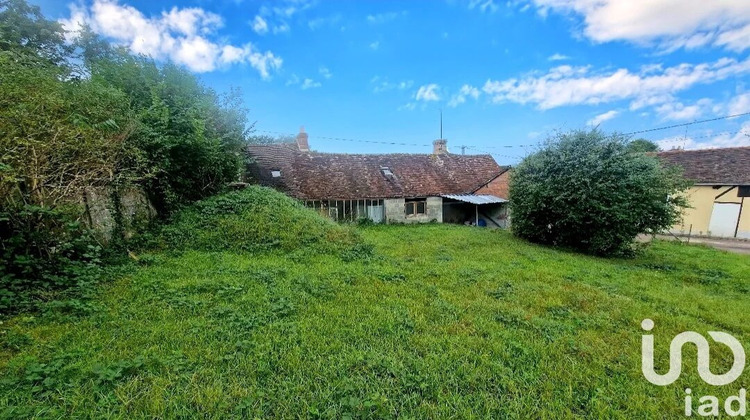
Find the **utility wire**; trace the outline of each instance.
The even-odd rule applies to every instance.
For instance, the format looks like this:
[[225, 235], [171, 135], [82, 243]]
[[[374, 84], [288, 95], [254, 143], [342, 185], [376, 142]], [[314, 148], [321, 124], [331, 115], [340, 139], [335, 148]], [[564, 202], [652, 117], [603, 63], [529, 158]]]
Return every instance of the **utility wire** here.
[[642, 130], [626, 133], [623, 135], [632, 135], [644, 133], [664, 130], [681, 127], [686, 127], [691, 125], [704, 123], [727, 119], [749, 115], [750, 115], [750, 112], [745, 112], [745, 113], [723, 116], [710, 119], [694, 121], [690, 122], [661, 127]]
[[[743, 129], [736, 131], [727, 131], [709, 134], [698, 136], [688, 136], [693, 140], [697, 139], [710, 138], [718, 137], [727, 135], [732, 136], [739, 134], [750, 135], [750, 132], [745, 131]], [[675, 138], [667, 140], [652, 140], [654, 141], [658, 141], [662, 143], [675, 143], [682, 142], [684, 138], [680, 137], [679, 138]]]
[[[623, 133], [624, 136], [629, 136], [683, 127], [722, 120], [750, 115], [750, 111], [731, 115], [722, 116], [714, 118], [694, 121], [678, 124]], [[347, 138], [323, 136], [316, 135], [311, 137], [320, 139], [338, 141], [402, 146], [417, 147], [431, 147], [431, 144], [404, 143], [403, 142], [366, 140]], [[533, 144], [510, 145], [492, 146], [481, 146], [481, 150], [475, 146], [460, 145], [459, 148], [466, 148], [493, 155], [517, 159], [520, 156], [513, 156], [501, 154], [494, 152], [488, 152], [482, 149], [502, 149], [523, 148], [525, 153], [528, 154], [527, 148], [532, 147], [540, 147], [544, 143], [537, 143]], [[266, 133], [293, 137], [297, 134], [268, 130], [258, 130], [259, 133]], [[736, 134], [742, 132], [742, 130], [733, 133], [726, 132], [695, 137], [690, 138], [695, 139], [719, 136], [726, 134]], [[671, 143], [684, 142], [687, 137], [684, 135], [679, 139], [675, 139], [667, 141], [658, 140], [665, 143]], [[743, 134], [750, 135], [748, 133]]]

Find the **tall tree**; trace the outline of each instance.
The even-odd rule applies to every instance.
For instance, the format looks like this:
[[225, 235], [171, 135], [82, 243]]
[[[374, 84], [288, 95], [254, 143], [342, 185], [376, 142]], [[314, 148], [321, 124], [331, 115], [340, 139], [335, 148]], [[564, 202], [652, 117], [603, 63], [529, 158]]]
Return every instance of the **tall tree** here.
[[51, 64], [58, 65], [64, 64], [71, 52], [71, 47], [65, 44], [65, 31], [60, 23], [45, 18], [38, 6], [30, 5], [24, 0], [0, 0], [0, 51], [12, 51], [22, 53], [29, 53], [46, 61]]
[[197, 77], [183, 68], [170, 63], [158, 65], [148, 57], [133, 55], [123, 49], [108, 47], [86, 28], [83, 27], [78, 46], [85, 60], [92, 81], [112, 87], [126, 94], [140, 127], [131, 140], [145, 155], [148, 169], [143, 182], [153, 202], [162, 215], [167, 215], [182, 204], [197, 200], [217, 192], [237, 178], [242, 160], [241, 152], [252, 126], [247, 119], [247, 110], [242, 107], [240, 91], [235, 89], [222, 96], [200, 83]]

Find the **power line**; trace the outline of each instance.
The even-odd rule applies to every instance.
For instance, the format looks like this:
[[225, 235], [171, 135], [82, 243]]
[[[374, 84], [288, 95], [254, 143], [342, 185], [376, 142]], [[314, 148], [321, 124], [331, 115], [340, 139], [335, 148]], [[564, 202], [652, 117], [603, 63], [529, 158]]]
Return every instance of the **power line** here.
[[693, 140], [708, 138], [715, 138], [723, 136], [733, 136], [737, 134], [743, 134], [750, 137], [750, 132], [742, 130], [737, 131], [728, 131], [710, 134], [698, 136], [679, 136], [671, 139], [667, 139], [657, 140], [652, 139], [652, 141], [658, 141], [659, 143], [668, 144], [679, 143], [684, 142], [686, 138]]
[[[666, 126], [647, 129], [624, 133], [623, 136], [631, 136], [637, 134], [647, 133], [683, 127], [688, 127], [692, 125], [711, 122], [750, 115], [750, 111], [731, 115], [722, 116], [714, 118], [694, 121]], [[544, 146], [542, 142], [532, 144], [509, 145], [493, 146], [480, 146], [481, 149], [476, 146], [462, 145], [458, 146], [462, 151], [462, 155], [467, 148], [483, 153], [515, 159], [521, 158], [521, 156], [514, 156], [502, 154], [495, 152], [489, 152], [483, 149], [492, 149], [497, 150], [519, 148], [523, 148], [525, 153], [528, 154], [527, 148]], [[312, 136], [310, 137], [326, 140], [341, 141], [361, 143], [416, 147], [431, 147], [431, 144], [408, 143], [392, 141], [385, 141], [365, 140], [349, 138], [322, 136]], [[744, 131], [740, 130], [735, 132], [726, 132], [695, 137], [689, 137], [692, 139], [715, 137], [726, 134], [734, 135]], [[290, 133], [268, 130], [258, 130], [258, 132], [293, 137], [296, 135]], [[686, 133], [679, 139], [675, 139], [666, 141], [658, 140], [662, 142], [671, 143], [684, 142], [687, 138]], [[442, 127], [442, 114], [441, 116], [441, 129]], [[750, 133], [745, 133], [746, 135], [750, 135]]]
[[723, 116], [710, 119], [694, 121], [690, 122], [661, 127], [642, 130], [626, 133], [623, 134], [627, 136], [631, 135], [644, 133], [664, 130], [681, 127], [686, 127], [691, 125], [704, 123], [727, 119], [749, 115], [750, 115], [750, 112], [745, 112], [745, 113]]
[[[364, 143], [376, 144], [395, 145], [405, 146], [424, 147], [430, 147], [433, 145], [427, 144], [418, 144], [412, 143], [394, 142], [382, 141], [364, 140], [347, 138], [335, 137], [322, 136], [316, 135], [312, 135], [309, 137], [314, 138], [330, 140], [341, 141]], [[260, 130], [257, 132], [276, 134], [293, 137], [296, 136], [293, 134], [285, 133], [281, 132], [265, 130]]]

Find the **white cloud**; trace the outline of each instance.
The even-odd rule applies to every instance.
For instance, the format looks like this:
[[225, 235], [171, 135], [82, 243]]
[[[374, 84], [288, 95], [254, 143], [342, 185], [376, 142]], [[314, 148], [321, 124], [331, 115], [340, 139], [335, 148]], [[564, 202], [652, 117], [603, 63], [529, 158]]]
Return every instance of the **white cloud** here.
[[729, 115], [733, 115], [745, 113], [750, 112], [750, 92], [746, 92], [737, 96], [730, 101], [729, 106]]
[[439, 90], [439, 86], [433, 83], [433, 84], [424, 85], [420, 87], [415, 95], [415, 99], [418, 101], [439, 101], [440, 97], [438, 92]]
[[321, 87], [321, 83], [313, 80], [309, 78], [305, 78], [303, 82], [302, 81], [301, 89], [305, 90], [313, 88]]
[[413, 81], [411, 80], [407, 80], [409, 81], [402, 81], [398, 83], [397, 88], [397, 89], [402, 90], [408, 89], [409, 88], [413, 85]]
[[663, 120], [668, 121], [690, 120], [698, 118], [706, 112], [712, 107], [713, 103], [710, 99], [704, 98], [691, 105], [685, 105], [681, 102], [677, 101], [668, 102], [658, 106], [655, 109], [657, 113]]
[[[258, 15], [262, 18], [265, 23], [266, 29], [263, 33], [270, 31], [275, 34], [287, 33], [291, 31], [290, 21], [297, 15], [313, 6], [316, 2], [307, 0], [275, 0], [272, 6], [262, 6], [259, 10]], [[311, 23], [309, 28], [314, 29], [315, 25]]]
[[253, 31], [261, 35], [265, 34], [268, 32], [269, 28], [268, 29], [268, 24], [265, 19], [263, 19], [260, 15], [256, 15], [251, 24]]
[[328, 68], [324, 66], [320, 66], [319, 69], [319, 74], [326, 79], [330, 79], [332, 76], [332, 74]]
[[690, 150], [713, 148], [736, 147], [750, 146], [750, 121], [746, 121], [742, 125], [740, 129], [736, 131], [705, 135], [696, 137], [686, 136], [674, 136], [655, 141], [662, 150], [669, 150], [675, 148], [682, 148]]
[[469, 0], [469, 9], [477, 9], [484, 13], [485, 12], [489, 12], [493, 13], [499, 10], [499, 6], [495, 2], [494, 0]]
[[185, 66], [194, 72], [209, 72], [225, 66], [241, 63], [247, 63], [257, 70], [263, 79], [269, 78], [271, 73], [281, 67], [282, 59], [269, 52], [259, 53], [251, 43], [237, 46], [218, 40], [214, 40], [216, 31], [223, 25], [222, 17], [199, 8], [173, 8], [168, 12], [162, 12], [159, 16], [148, 17], [132, 6], [119, 4], [118, 0], [95, 0], [89, 8], [72, 5], [70, 18], [59, 20], [67, 31], [77, 31], [80, 23], [87, 23], [93, 31], [113, 41], [130, 49], [133, 53], [146, 55], [158, 60], [168, 59]]
[[273, 27], [272, 32], [275, 34], [286, 33], [290, 31], [290, 26], [285, 22], [283, 22]]
[[572, 57], [558, 53], [556, 53], [548, 57], [548, 61], [563, 61], [568, 60]]
[[187, 36], [193, 36], [200, 32], [200, 34], [210, 34], [223, 25], [221, 17], [213, 13], [205, 11], [199, 8], [190, 8], [180, 9], [174, 7], [168, 12], [162, 12], [162, 20], [170, 29]]
[[292, 74], [285, 84], [287, 86], [295, 85], [300, 83], [300, 79], [299, 78], [296, 74]]
[[531, 74], [521, 78], [514, 78], [498, 81], [489, 79], [484, 85], [483, 91], [490, 96], [495, 103], [512, 102], [523, 104], [531, 103], [536, 104], [539, 109], [548, 109], [562, 106], [586, 104], [593, 105], [623, 100], [631, 100], [631, 109], [635, 110], [643, 106], [660, 104], [670, 100], [674, 94], [700, 84], [708, 84], [734, 76], [750, 73], [750, 57], [741, 62], [734, 59], [723, 58], [711, 63], [691, 64], [682, 64], [657, 71], [645, 71], [633, 72], [623, 68], [607, 72], [593, 72], [590, 67], [579, 67], [563, 66], [555, 67], [545, 74]]
[[271, 72], [279, 69], [282, 64], [282, 59], [273, 55], [271, 52], [259, 53], [246, 50], [244, 57], [260, 74], [263, 79], [268, 79]]
[[366, 17], [366, 21], [371, 24], [382, 24], [390, 22], [408, 14], [408, 11], [403, 11], [399, 12], [392, 12], [369, 15]]
[[78, 34], [77, 32], [89, 19], [88, 13], [86, 9], [79, 5], [71, 4], [69, 5], [70, 15], [67, 19], [63, 18], [59, 19], [58, 21], [66, 31], [65, 36], [67, 42], [72, 43], [77, 38]]
[[614, 110], [610, 110], [610, 111], [600, 114], [596, 116], [587, 122], [587, 125], [592, 126], [598, 126], [602, 123], [612, 119], [619, 115], [619, 111]]
[[579, 15], [583, 18], [583, 34], [596, 42], [606, 42], [618, 40], [628, 41], [642, 45], [655, 45], [666, 50], [707, 46], [723, 47], [734, 51], [741, 52], [750, 47], [750, 1], [744, 0], [654, 0], [644, 1], [622, 0], [532, 0], [539, 8], [540, 14], [544, 16], [551, 10]]
[[465, 102], [467, 97], [471, 97], [476, 101], [480, 95], [480, 92], [478, 88], [466, 84], [463, 85], [458, 93], [452, 96], [448, 104], [449, 107], [455, 107]]
[[397, 82], [391, 82], [386, 78], [382, 78], [379, 76], [374, 76], [369, 82], [374, 85], [373, 92], [378, 93], [387, 91], [392, 90], [405, 90], [410, 88], [414, 85], [412, 80], [408, 80]]
[[326, 17], [322, 17], [311, 19], [307, 21], [308, 27], [312, 30], [316, 30], [322, 27], [327, 26], [331, 26], [340, 22], [342, 18], [342, 14], [336, 14]]
[[380, 43], [379, 41], [375, 41], [371, 43], [370, 42], [369, 47], [373, 50], [378, 50], [380, 45]]

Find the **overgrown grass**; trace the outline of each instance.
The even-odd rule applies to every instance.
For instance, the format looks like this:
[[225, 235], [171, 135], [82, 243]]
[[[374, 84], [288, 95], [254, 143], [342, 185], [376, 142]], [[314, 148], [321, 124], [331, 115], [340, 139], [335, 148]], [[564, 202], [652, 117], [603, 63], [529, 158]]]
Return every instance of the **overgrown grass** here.
[[357, 234], [353, 230], [321, 217], [295, 200], [265, 187], [252, 186], [243, 190], [214, 197], [198, 202], [178, 214], [172, 224], [164, 227], [163, 236], [169, 249], [192, 249], [212, 251], [224, 250], [247, 251], [265, 251], [277, 249], [288, 251], [303, 249], [321, 252], [339, 251], [358, 242]]
[[[42, 417], [267, 417], [546, 418], [682, 418], [683, 388], [692, 387], [694, 396], [709, 394], [725, 397], [749, 384], [747, 372], [731, 386], [716, 388], [705, 385], [695, 371], [695, 349], [685, 349], [683, 376], [672, 386], [658, 387], [646, 382], [640, 371], [640, 321], [648, 317], [656, 321], [657, 369], [666, 369], [668, 341], [678, 332], [720, 330], [735, 335], [746, 347], [750, 340], [750, 258], [696, 246], [657, 242], [637, 259], [607, 261], [532, 245], [501, 232], [461, 226], [421, 225], [362, 227], [363, 243], [328, 252], [285, 251], [284, 241], [267, 252], [189, 250], [149, 254], [128, 274], [103, 287], [93, 307], [83, 311], [51, 310], [38, 317], [18, 316], [0, 326], [0, 415], [7, 418]], [[716, 374], [728, 370], [732, 356], [724, 346], [712, 346], [712, 369]], [[196, 244], [207, 244], [220, 233], [201, 232]]]

